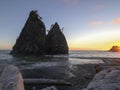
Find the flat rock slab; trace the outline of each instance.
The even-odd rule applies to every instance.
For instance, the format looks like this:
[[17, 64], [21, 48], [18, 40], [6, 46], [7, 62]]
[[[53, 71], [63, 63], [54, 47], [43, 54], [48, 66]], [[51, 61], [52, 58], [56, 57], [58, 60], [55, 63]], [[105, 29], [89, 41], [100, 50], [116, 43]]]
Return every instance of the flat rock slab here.
[[105, 70], [104, 70], [95, 75], [93, 79], [87, 87], [88, 88], [82, 90], [120, 90], [120, 70], [112, 69], [107, 69]]
[[24, 85], [21, 73], [17, 67], [12, 65], [10, 65], [6, 67], [3, 71], [1, 75], [0, 80], [1, 85], [0, 86], [0, 90], [24, 90]]

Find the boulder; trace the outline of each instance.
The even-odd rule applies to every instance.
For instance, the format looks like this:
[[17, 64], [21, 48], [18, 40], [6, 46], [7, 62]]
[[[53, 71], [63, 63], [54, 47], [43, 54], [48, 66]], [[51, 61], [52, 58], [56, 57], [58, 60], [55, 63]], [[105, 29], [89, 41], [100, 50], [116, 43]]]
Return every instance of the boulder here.
[[106, 69], [101, 71], [95, 75], [93, 79], [87, 87], [87, 88], [81, 90], [120, 90], [120, 70], [116, 69], [108, 68], [110, 69]]
[[17, 67], [12, 65], [10, 65], [6, 67], [3, 71], [0, 78], [0, 90], [24, 90], [24, 85], [21, 73]]
[[37, 11], [31, 11], [27, 20], [19, 36], [16, 41], [15, 45], [13, 47], [13, 51], [12, 49], [11, 54], [20, 55], [41, 55], [45, 54], [45, 51], [46, 47], [45, 49], [46, 37], [46, 29], [44, 24], [41, 20], [41, 18], [37, 13]]
[[46, 43], [47, 48], [46, 53], [49, 54], [68, 54], [68, 45], [65, 37], [58, 24], [57, 25], [57, 21], [51, 28], [47, 35], [46, 40], [47, 40]]

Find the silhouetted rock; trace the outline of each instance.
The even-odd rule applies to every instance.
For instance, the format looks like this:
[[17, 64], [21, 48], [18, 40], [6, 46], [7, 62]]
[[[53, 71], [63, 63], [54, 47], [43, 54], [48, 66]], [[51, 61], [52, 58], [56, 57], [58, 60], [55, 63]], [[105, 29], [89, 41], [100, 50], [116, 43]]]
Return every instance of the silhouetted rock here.
[[37, 11], [31, 11], [29, 15], [29, 17], [26, 22], [17, 40], [16, 41], [15, 45], [13, 47], [13, 51], [12, 49], [11, 54], [16, 55], [35, 55], [52, 54], [68, 54], [68, 46], [64, 35], [60, 29], [58, 24], [56, 23], [52, 26], [50, 32], [49, 30], [47, 37], [46, 34], [46, 29], [44, 24], [41, 20], [41, 18], [37, 13]]
[[68, 54], [68, 47], [67, 42], [64, 35], [60, 29], [59, 25], [56, 23], [51, 27], [51, 29], [48, 33], [46, 38], [47, 40], [47, 46], [46, 44], [47, 48], [47, 54]]
[[11, 54], [22, 55], [41, 55], [45, 54], [45, 45], [46, 29], [44, 24], [41, 20], [41, 18], [37, 13], [37, 11], [31, 11], [29, 15], [29, 17], [27, 21], [26, 22], [25, 26], [23, 28], [21, 33], [20, 34], [20, 35], [16, 41], [15, 45], [13, 46], [13, 50], [12, 50]]
[[112, 48], [108, 51], [116, 52], [120, 52], [120, 47], [118, 46], [112, 46]]

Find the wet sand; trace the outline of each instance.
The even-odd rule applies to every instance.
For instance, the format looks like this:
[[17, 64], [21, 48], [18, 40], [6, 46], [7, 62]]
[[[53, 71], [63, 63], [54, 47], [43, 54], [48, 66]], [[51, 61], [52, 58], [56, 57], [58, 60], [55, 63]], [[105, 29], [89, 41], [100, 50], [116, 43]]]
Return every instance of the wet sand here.
[[[96, 74], [94, 66], [96, 65], [94, 64], [86, 64], [84, 65], [78, 65], [68, 66], [70, 67], [66, 66], [56, 66], [43, 68], [31, 69], [26, 69], [21, 71], [23, 75], [23, 78], [44, 78], [51, 79], [64, 80], [69, 82], [73, 85], [71, 86], [55, 86], [59, 89], [57, 90], [79, 90], [86, 87], [92, 79], [95, 74]], [[47, 85], [41, 85], [36, 87], [39, 88], [34, 90], [38, 90], [41, 88], [47, 87]], [[26, 86], [26, 90], [32, 90], [34, 89], [31, 88], [35, 86]]]
[[[99, 66], [105, 65], [103, 66], [108, 65], [112, 65], [117, 66], [115, 65], [120, 65], [120, 59], [110, 59], [110, 58], [108, 59], [104, 58], [106, 59], [102, 59], [104, 63], [88, 64], [71, 64], [59, 66], [42, 67], [31, 69], [27, 69], [21, 70], [22, 74], [23, 74], [23, 78], [44, 78], [51, 79], [64, 80], [69, 82], [73, 85], [71, 86], [62, 86], [64, 85], [58, 86], [54, 86], [59, 90], [81, 90], [86, 87], [87, 87], [87, 86], [90, 82], [96, 73], [96, 69], [94, 68], [98, 65]], [[47, 87], [47, 85], [39, 85], [41, 86], [37, 86], [35, 90], [38, 90], [42, 88]], [[26, 86], [26, 90], [34, 90], [31, 88], [36, 86]]]

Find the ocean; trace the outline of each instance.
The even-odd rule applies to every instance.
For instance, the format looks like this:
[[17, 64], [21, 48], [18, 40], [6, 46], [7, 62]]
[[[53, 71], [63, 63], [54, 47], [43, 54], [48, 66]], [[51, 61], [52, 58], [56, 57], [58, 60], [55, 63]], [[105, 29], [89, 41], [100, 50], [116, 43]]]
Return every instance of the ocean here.
[[[92, 79], [96, 73], [95, 70], [94, 65], [99, 64], [104, 64], [103, 59], [109, 60], [110, 59], [120, 59], [120, 52], [116, 52], [100, 51], [91, 51], [71, 50], [68, 55], [48, 55], [37, 57], [33, 56], [25, 57], [15, 57], [9, 54], [10, 52], [10, 50], [0, 50], [0, 73], [4, 70], [2, 69], [8, 65], [13, 65], [17, 66], [20, 70], [23, 76], [23, 78], [41, 78], [54, 79], [58, 79], [67, 81], [71, 83], [72, 83], [73, 86], [70, 87], [56, 86], [60, 90], [80, 90], [83, 88], [85, 88]], [[32, 89], [33, 87], [34, 86], [28, 86], [27, 85], [26, 90], [41, 90], [39, 89], [43, 88], [48, 86], [43, 86], [35, 87], [36, 89]]]
[[79, 50], [70, 50], [68, 55], [47, 55], [40, 57], [14, 57], [8, 53], [10, 53], [10, 50], [0, 50], [0, 67], [3, 66], [11, 64], [16, 65], [22, 69], [27, 68], [45, 67], [55, 66], [60, 65], [68, 64], [69, 63], [70, 65], [79, 64], [90, 64], [99, 63], [103, 63], [102, 59], [105, 58], [120, 58], [120, 52], [116, 52], [100, 51], [95, 51]]

